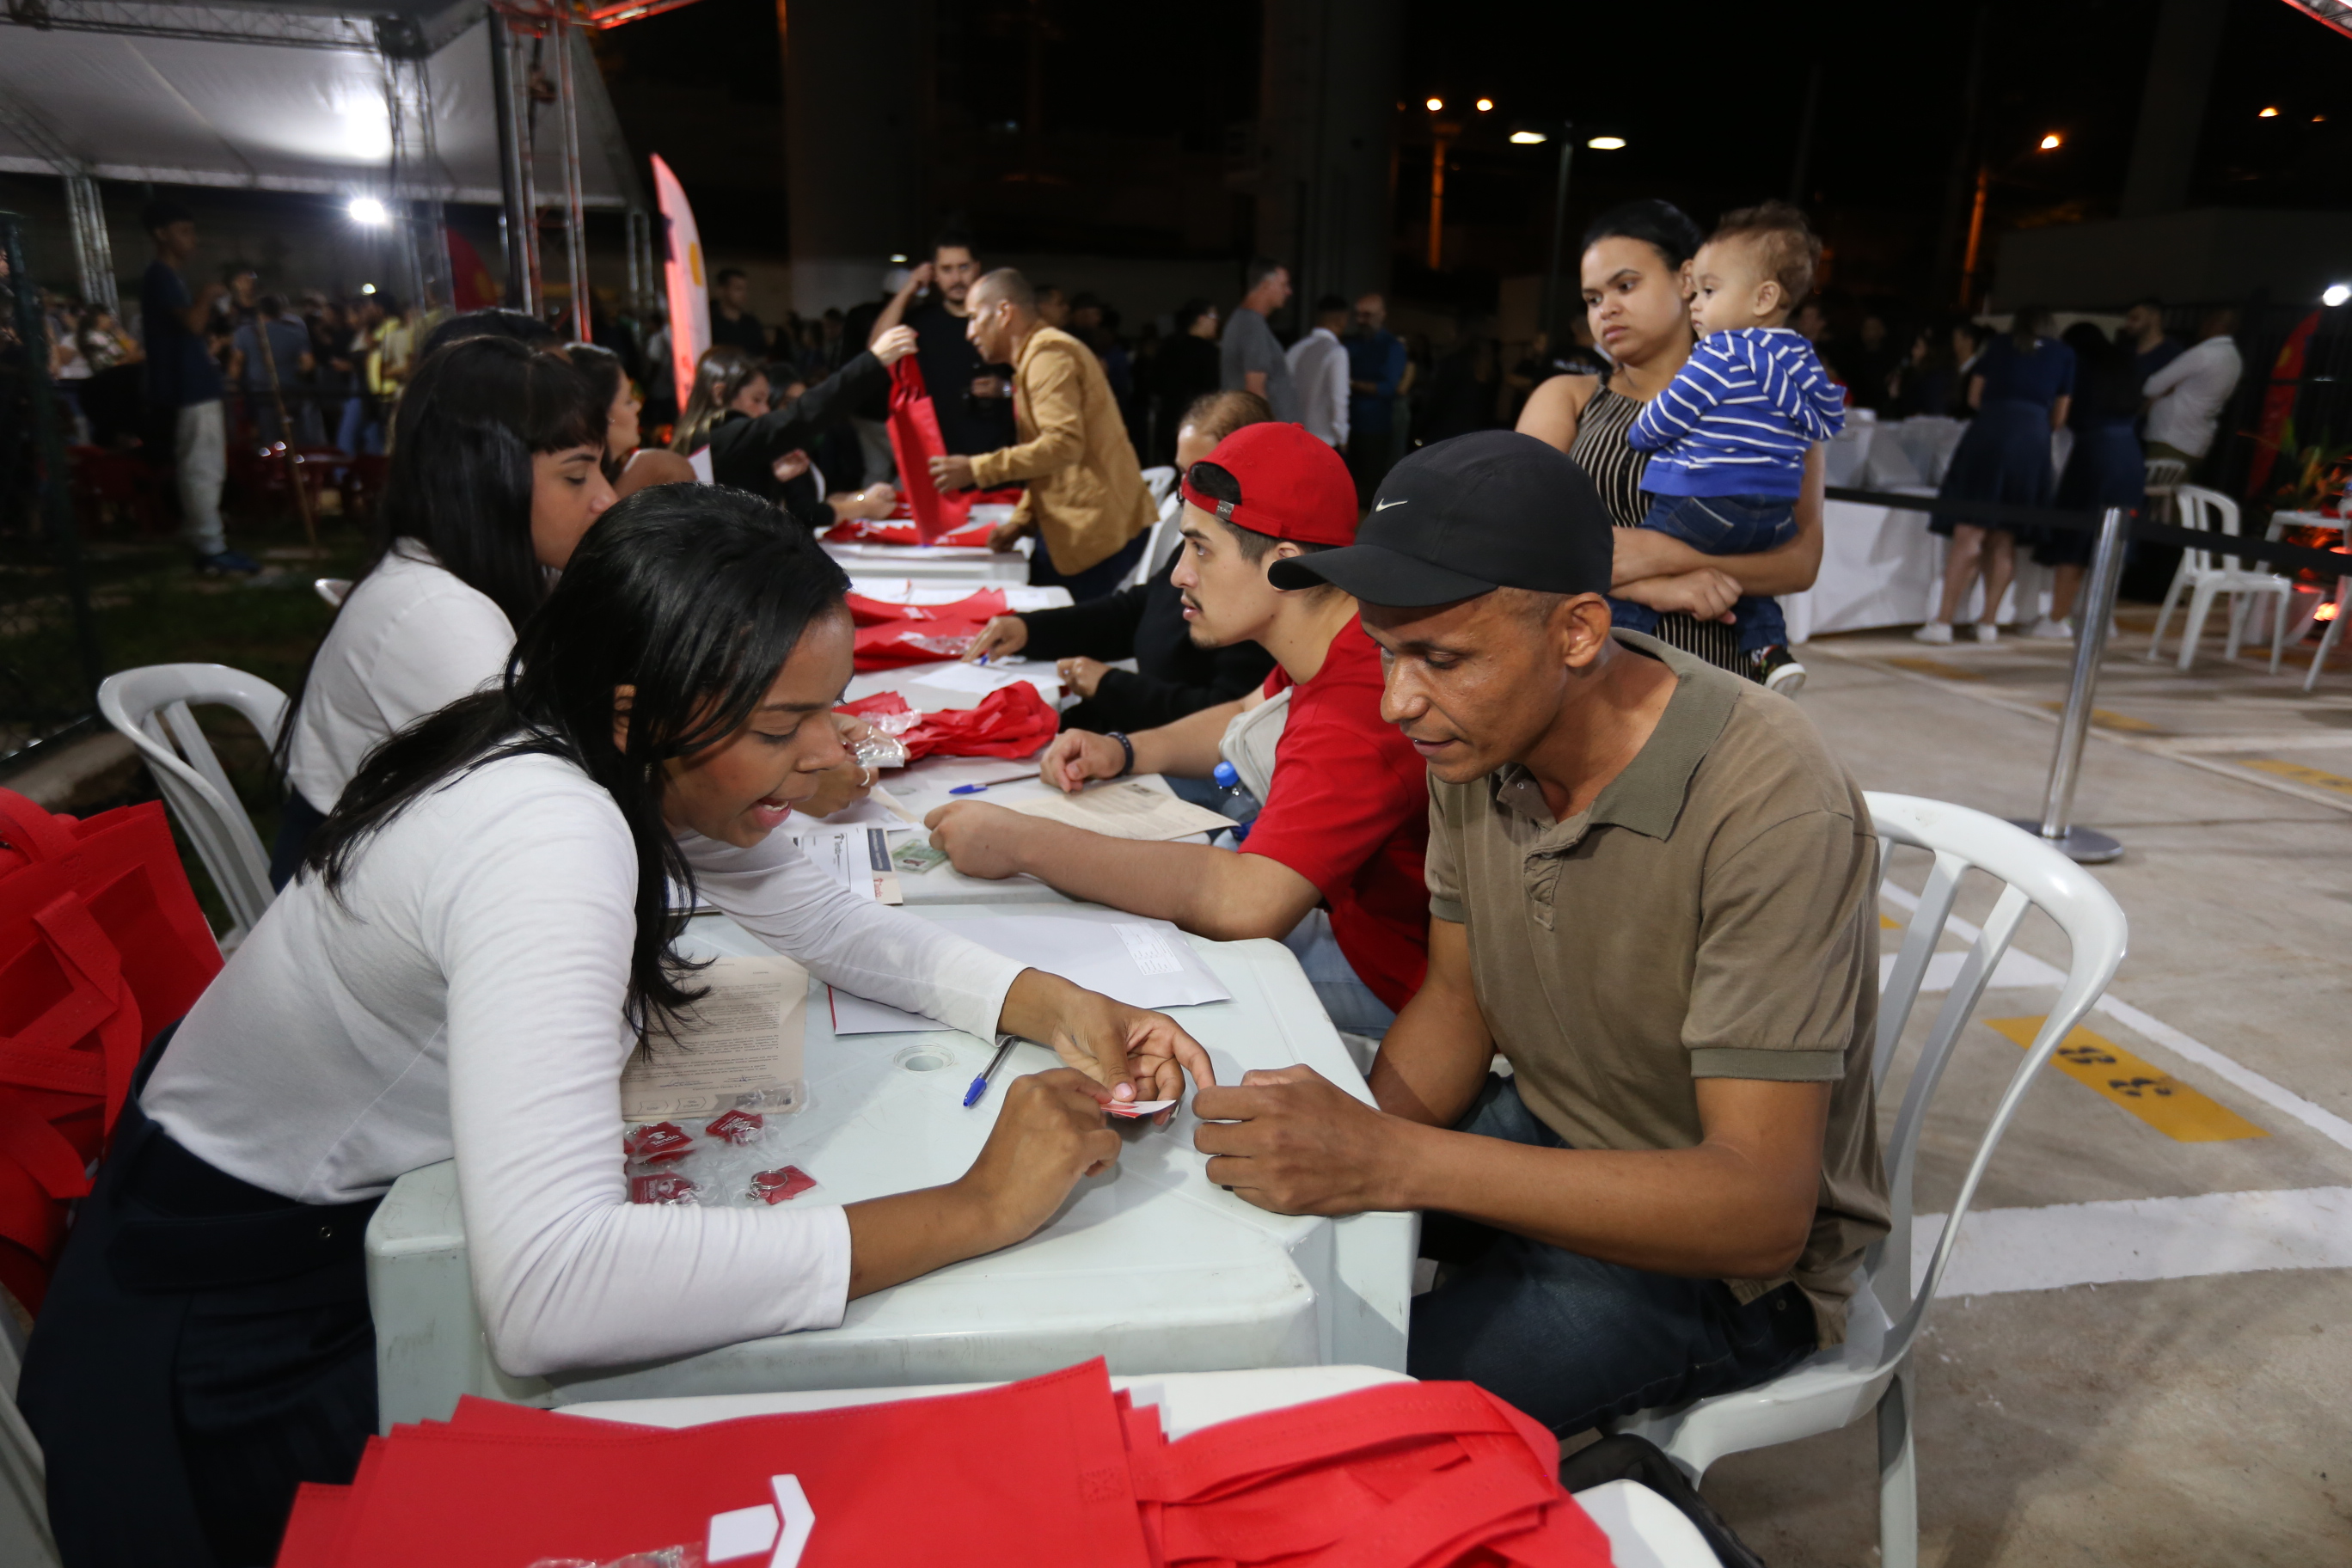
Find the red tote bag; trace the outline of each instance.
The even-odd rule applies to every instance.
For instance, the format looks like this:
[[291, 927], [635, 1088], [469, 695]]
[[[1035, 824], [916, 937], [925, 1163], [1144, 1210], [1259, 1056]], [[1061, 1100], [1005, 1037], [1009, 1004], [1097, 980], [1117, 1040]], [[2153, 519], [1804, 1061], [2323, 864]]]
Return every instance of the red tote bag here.
[[23, 796], [0, 788], [0, 1281], [29, 1310], [37, 1310], [65, 1233], [68, 1202], [89, 1191], [86, 1172], [103, 1153], [144, 1045], [157, 1030], [184, 1015], [221, 966], [221, 955], [187, 881], [162, 805], [150, 802], [80, 820], [51, 815]]
[[900, 478], [902, 494], [914, 521], [919, 542], [929, 544], [966, 523], [970, 502], [943, 497], [931, 481], [929, 458], [945, 455], [944, 439], [916, 356], [908, 354], [891, 366], [892, 385], [887, 429]]

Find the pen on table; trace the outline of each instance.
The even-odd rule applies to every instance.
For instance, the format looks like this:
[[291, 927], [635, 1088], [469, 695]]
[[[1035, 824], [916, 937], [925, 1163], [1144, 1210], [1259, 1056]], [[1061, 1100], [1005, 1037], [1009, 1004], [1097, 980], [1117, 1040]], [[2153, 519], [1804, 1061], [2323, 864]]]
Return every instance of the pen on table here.
[[1034, 770], [953, 786], [947, 793], [952, 795], [968, 795], [984, 792], [993, 785], [1024, 781], [1035, 776]]
[[970, 1108], [978, 1102], [985, 1094], [991, 1080], [1016, 1041], [1016, 1037], [1010, 1035], [1001, 1035], [998, 1039], [997, 1048], [984, 1070], [972, 1080], [961, 1101], [963, 1108]]

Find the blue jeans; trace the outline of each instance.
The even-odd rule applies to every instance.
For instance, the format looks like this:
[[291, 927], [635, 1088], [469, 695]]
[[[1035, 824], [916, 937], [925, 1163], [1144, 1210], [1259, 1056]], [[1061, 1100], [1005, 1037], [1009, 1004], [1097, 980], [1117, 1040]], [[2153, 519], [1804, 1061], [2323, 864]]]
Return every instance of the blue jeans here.
[[1397, 1016], [1358, 975], [1333, 935], [1328, 911], [1319, 908], [1309, 911], [1283, 941], [1296, 957], [1336, 1029], [1376, 1040], [1383, 1038]]
[[[1590, 1429], [1603, 1420], [1753, 1386], [1801, 1362], [1816, 1349], [1815, 1314], [1793, 1283], [1742, 1306], [1720, 1279], [1675, 1277], [1600, 1261], [1454, 1216], [1425, 1215], [1422, 1251], [1447, 1265], [1435, 1289], [1414, 1300], [1406, 1368], [1415, 1379], [1470, 1380], [1566, 1436]], [[1568, 1145], [1523, 1104], [1512, 1081], [1494, 1076], [1455, 1131], [1549, 1149]]]
[[[1782, 497], [1657, 495], [1640, 526], [1673, 537], [1709, 555], [1746, 554], [1774, 549], [1790, 542], [1796, 535], [1792, 499]], [[1741, 650], [1749, 653], [1787, 642], [1785, 621], [1775, 598], [1742, 595], [1733, 606]], [[1612, 625], [1644, 633], [1655, 630], [1661, 612], [1612, 597]]]

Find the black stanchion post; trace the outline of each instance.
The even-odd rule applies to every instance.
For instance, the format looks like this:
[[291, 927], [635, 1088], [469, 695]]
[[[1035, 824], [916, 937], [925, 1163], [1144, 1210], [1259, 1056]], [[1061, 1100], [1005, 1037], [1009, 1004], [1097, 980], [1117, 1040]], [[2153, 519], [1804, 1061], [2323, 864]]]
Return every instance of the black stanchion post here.
[[2126, 549], [2126, 510], [2109, 507], [2102, 517], [2092, 563], [2085, 581], [2070, 686], [2063, 709], [2041, 821], [2015, 818], [2017, 825], [2037, 832], [2043, 841], [2080, 864], [2103, 864], [2119, 858], [2124, 847], [2115, 838], [2070, 824], [2082, 753], [2092, 713], [2102, 659], [2106, 647]]

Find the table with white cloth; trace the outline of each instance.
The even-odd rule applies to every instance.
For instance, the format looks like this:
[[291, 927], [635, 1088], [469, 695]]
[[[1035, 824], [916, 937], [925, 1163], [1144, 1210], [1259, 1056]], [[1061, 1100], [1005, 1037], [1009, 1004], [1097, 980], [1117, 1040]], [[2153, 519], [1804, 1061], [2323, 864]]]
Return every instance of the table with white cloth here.
[[[841, 1326], [751, 1341], [665, 1362], [519, 1379], [492, 1363], [471, 1287], [453, 1163], [444, 1162], [401, 1177], [369, 1225], [367, 1256], [382, 1424], [447, 1417], [461, 1393], [551, 1407], [583, 1401], [1001, 1380], [1036, 1374], [1102, 1354], [1114, 1373], [1140, 1373], [1346, 1363], [1401, 1369], [1419, 1219], [1409, 1214], [1365, 1214], [1340, 1219], [1280, 1216], [1257, 1209], [1207, 1182], [1188, 1094], [1167, 1128], [1130, 1123], [1118, 1165], [1080, 1184], [1055, 1218], [1031, 1239], [849, 1302]], [[986, 1067], [993, 1044], [948, 1029], [835, 1037], [822, 984], [814, 981], [805, 1046], [806, 1110], [772, 1118], [760, 1157], [798, 1165], [820, 1183], [809, 1198], [842, 1204], [952, 1181], [967, 1169], [986, 1138], [1010, 1079], [1057, 1065], [1045, 1047], [1020, 1043], [976, 1108], [960, 1105], [966, 1085]], [[1275, 941], [1223, 942], [1186, 937], [1233, 1000], [1168, 1010], [1208, 1050], [1220, 1082], [1234, 1083], [1246, 1069], [1306, 1064], [1367, 1103], [1370, 1094], [1292, 954]], [[768, 951], [729, 919], [705, 916], [693, 921], [680, 948], [698, 957]], [[952, 928], [960, 921], [1024, 918], [1021, 905], [926, 907], [919, 915]], [[1087, 905], [1033, 911], [1067, 916]]]
[[[1238, 1371], [1112, 1376], [1111, 1385], [1139, 1405], [1156, 1405], [1162, 1429], [1171, 1443], [1214, 1424], [1409, 1380], [1402, 1373], [1378, 1367], [1343, 1364]], [[565, 1415], [646, 1426], [677, 1428], [751, 1416], [799, 1413], [970, 1392], [993, 1384], [940, 1385], [585, 1402], [565, 1407]], [[1718, 1560], [1696, 1527], [1660, 1494], [1631, 1480], [1608, 1482], [1572, 1495], [1610, 1541], [1615, 1568], [1718, 1568]]]

